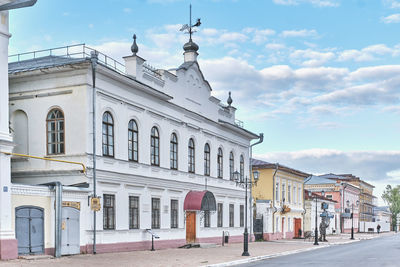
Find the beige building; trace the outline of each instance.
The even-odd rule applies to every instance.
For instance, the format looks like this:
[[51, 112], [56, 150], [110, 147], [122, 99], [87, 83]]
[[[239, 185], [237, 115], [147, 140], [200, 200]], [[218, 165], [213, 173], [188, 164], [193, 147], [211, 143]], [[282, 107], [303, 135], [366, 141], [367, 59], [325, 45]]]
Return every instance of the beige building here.
[[[310, 175], [304, 172], [278, 164], [269, 163], [261, 160], [252, 159], [253, 170], [258, 170], [260, 173], [258, 182], [253, 188], [252, 195], [255, 202], [256, 212], [256, 220], [262, 220], [263, 236], [263, 240], [286, 239], [297, 237], [301, 234], [303, 226], [304, 204], [303, 200], [304, 180]], [[257, 229], [254, 229], [255, 234]]]

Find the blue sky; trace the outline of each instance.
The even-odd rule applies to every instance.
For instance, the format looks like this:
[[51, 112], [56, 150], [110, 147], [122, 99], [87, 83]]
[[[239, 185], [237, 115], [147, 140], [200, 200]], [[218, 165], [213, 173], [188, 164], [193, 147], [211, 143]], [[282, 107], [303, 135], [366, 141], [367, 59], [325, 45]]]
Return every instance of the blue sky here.
[[237, 118], [244, 121], [245, 127], [255, 132], [265, 132], [265, 143], [255, 148], [255, 154], [262, 159], [280, 163], [315, 174], [331, 172], [336, 173], [352, 173], [375, 184], [379, 196], [385, 184], [398, 184], [400, 180], [400, 41], [400, 0], [210, 0], [194, 1], [165, 0], [117, 1], [39, 0], [34, 7], [13, 11], [10, 16], [12, 37], [10, 41], [10, 54], [80, 43], [85, 43], [122, 62], [122, 56], [129, 55], [133, 32], [138, 36], [139, 54], [155, 67], [168, 69], [179, 65], [183, 62], [182, 47], [188, 37], [179, 31], [181, 25], [188, 22], [189, 2], [193, 4], [193, 18], [201, 18], [202, 24], [193, 38], [200, 47], [199, 63], [213, 90], [215, 96], [225, 101], [230, 90], [237, 110]]

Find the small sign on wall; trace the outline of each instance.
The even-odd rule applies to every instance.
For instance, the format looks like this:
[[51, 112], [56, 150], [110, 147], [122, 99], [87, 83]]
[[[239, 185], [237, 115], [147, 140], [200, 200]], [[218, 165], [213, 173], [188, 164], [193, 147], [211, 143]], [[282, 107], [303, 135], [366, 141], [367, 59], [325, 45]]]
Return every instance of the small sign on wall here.
[[101, 205], [100, 198], [96, 197], [92, 197], [91, 200], [91, 210], [96, 211], [100, 211], [101, 207]]

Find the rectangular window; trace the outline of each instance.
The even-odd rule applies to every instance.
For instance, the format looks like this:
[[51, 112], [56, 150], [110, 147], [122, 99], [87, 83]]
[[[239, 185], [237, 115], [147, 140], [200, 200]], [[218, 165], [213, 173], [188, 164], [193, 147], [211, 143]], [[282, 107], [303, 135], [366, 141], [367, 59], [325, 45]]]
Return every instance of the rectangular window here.
[[326, 198], [331, 199], [332, 199], [332, 195], [326, 195]]
[[282, 183], [282, 200], [281, 198], [282, 202], [285, 202], [286, 198], [285, 200], [286, 195], [285, 192], [285, 187], [286, 187], [284, 183]]
[[160, 199], [158, 198], [152, 198], [152, 229], [159, 229], [160, 227]]
[[209, 226], [210, 228], [210, 211], [204, 211], [204, 227], [208, 228]]
[[223, 205], [222, 203], [218, 203], [217, 216], [218, 216], [217, 225], [219, 227], [223, 227]]
[[139, 229], [139, 197], [133, 196], [129, 196], [129, 228], [132, 229]]
[[292, 185], [288, 184], [288, 203], [291, 203], [291, 186]]
[[277, 217], [276, 220], [276, 232], [279, 232], [279, 217]]
[[278, 201], [279, 201], [279, 184], [277, 181], [275, 189], [275, 200]]
[[298, 197], [297, 195], [298, 199], [298, 204], [299, 204], [303, 203], [301, 201], [302, 193], [301, 195], [302, 191], [301, 193], [301, 187], [299, 187], [298, 190]]
[[178, 200], [171, 200], [171, 228], [178, 228]]
[[296, 195], [296, 191], [297, 193], [296, 189], [297, 191], [296, 186], [294, 186], [293, 189], [293, 199], [295, 205], [296, 203], [296, 199], [297, 201]]
[[115, 229], [115, 195], [105, 194], [103, 196], [103, 229], [106, 230], [111, 230]]
[[230, 204], [229, 207], [229, 227], [234, 227], [234, 204]]
[[243, 227], [244, 225], [244, 205], [240, 205], [240, 227]]

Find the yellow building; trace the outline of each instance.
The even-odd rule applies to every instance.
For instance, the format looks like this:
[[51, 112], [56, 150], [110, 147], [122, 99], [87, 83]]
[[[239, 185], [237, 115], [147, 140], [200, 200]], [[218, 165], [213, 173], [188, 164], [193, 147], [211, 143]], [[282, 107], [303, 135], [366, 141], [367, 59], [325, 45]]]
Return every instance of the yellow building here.
[[[304, 193], [304, 180], [311, 175], [301, 171], [278, 164], [269, 163], [261, 160], [252, 159], [253, 170], [259, 170], [259, 179], [257, 183], [253, 188], [252, 195], [254, 199], [256, 222], [262, 222], [262, 235], [264, 240], [287, 239], [300, 236], [303, 228], [304, 202], [303, 191]], [[254, 233], [260, 232], [255, 226]]]

